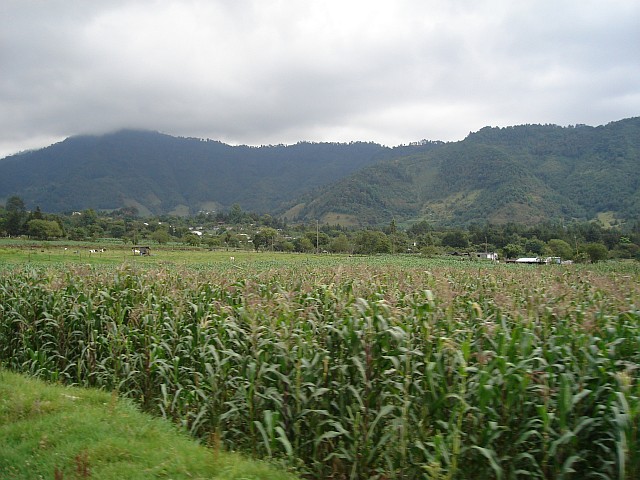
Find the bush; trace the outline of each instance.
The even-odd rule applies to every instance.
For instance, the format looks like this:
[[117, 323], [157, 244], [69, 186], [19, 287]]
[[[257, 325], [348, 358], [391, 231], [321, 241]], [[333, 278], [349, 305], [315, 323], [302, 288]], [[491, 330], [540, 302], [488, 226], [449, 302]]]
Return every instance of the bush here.
[[589, 257], [592, 263], [596, 263], [600, 261], [604, 260], [608, 258], [608, 251], [605, 245], [601, 243], [590, 243], [585, 247], [585, 251]]

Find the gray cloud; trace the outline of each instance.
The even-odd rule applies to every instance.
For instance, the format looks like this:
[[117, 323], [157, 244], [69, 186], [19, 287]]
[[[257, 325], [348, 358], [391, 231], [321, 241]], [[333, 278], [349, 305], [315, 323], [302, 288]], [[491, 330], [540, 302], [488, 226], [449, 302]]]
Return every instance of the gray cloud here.
[[523, 123], [600, 124], [640, 114], [640, 28], [640, 4], [634, 0], [586, 1], [520, 1], [327, 0], [320, 2], [238, 0], [234, 1], [179, 0], [134, 1], [6, 0], [0, 6], [0, 157], [27, 148], [40, 147], [69, 135], [101, 132], [127, 127], [155, 129], [172, 134], [213, 138], [232, 143], [291, 143], [299, 140], [330, 141], [371, 140], [390, 145], [421, 139], [455, 140], [486, 125], [507, 125]]

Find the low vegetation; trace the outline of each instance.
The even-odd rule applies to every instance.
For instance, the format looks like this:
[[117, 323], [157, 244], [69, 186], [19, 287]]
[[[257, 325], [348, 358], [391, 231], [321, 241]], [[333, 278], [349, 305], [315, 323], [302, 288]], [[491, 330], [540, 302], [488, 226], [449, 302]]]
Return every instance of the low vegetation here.
[[405, 257], [257, 256], [209, 263], [97, 263], [5, 266], [0, 275], [0, 360], [5, 368], [72, 385], [101, 388], [132, 399], [145, 410], [169, 419], [202, 441], [284, 462], [309, 478], [542, 478], [590, 478], [631, 479], [640, 477], [640, 310], [640, 267], [636, 262], [562, 266], [501, 265]]
[[[115, 248], [144, 245], [167, 247], [171, 250], [189, 249], [208, 251], [325, 253], [374, 254], [419, 254], [430, 256], [457, 253], [496, 252], [502, 258], [554, 256], [577, 262], [596, 262], [609, 259], [640, 259], [640, 221], [608, 222], [607, 226], [597, 222], [549, 221], [535, 225], [475, 223], [462, 228], [438, 227], [426, 220], [400, 225], [393, 219], [385, 226], [363, 229], [353, 225], [349, 227], [325, 223], [288, 225], [283, 219], [243, 211], [237, 203], [229, 211], [203, 212], [187, 217], [165, 216], [140, 218], [133, 207], [109, 212], [97, 212], [90, 209], [65, 215], [45, 214], [38, 209], [28, 212], [21, 198], [14, 196], [7, 200], [5, 207], [0, 206], [0, 238], [0, 245], [39, 248], [50, 246], [68, 247], [68, 254], [80, 249]], [[81, 250], [75, 253], [88, 253]]]
[[131, 402], [119, 398], [117, 394], [91, 389], [74, 388], [48, 384], [0, 369], [0, 436], [2, 443], [0, 450], [0, 478], [5, 480], [42, 478], [59, 480], [88, 478], [121, 480], [128, 479], [168, 478], [179, 479], [263, 479], [282, 480], [295, 478], [258, 461], [249, 461], [237, 455], [222, 451], [217, 444], [208, 449], [197, 444], [167, 422], [141, 413]]

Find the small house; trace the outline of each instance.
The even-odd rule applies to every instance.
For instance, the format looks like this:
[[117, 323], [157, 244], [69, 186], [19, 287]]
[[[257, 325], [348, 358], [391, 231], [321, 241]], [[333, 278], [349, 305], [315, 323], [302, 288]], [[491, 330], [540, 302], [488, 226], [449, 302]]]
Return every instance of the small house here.
[[149, 246], [135, 246], [131, 248], [134, 255], [145, 256], [149, 256], [151, 255]]
[[498, 254], [494, 252], [475, 252], [471, 254], [471, 258], [477, 259], [480, 260], [487, 260], [494, 261], [494, 262], [498, 261]]
[[515, 260], [515, 263], [530, 264], [541, 264], [545, 262], [541, 259], [542, 258], [537, 257], [522, 257]]

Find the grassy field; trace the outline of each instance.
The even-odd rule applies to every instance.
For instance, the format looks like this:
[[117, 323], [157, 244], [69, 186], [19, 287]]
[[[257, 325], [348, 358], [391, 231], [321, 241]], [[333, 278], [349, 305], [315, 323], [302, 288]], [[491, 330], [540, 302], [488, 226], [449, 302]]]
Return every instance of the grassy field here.
[[[133, 255], [131, 246], [115, 243], [54, 242], [40, 243], [30, 243], [20, 240], [12, 242], [8, 239], [0, 243], [0, 264], [22, 264], [26, 263], [43, 264], [90, 264], [97, 265], [101, 264], [114, 265], [125, 263], [147, 265], [180, 263], [178, 264], [193, 263], [203, 265], [222, 262], [229, 262], [231, 257], [248, 262], [253, 258], [268, 258], [278, 255], [266, 253], [259, 255], [252, 251], [227, 251], [221, 250], [211, 251], [206, 249], [180, 246], [151, 246], [152, 255], [148, 256]], [[106, 252], [90, 253], [92, 250], [105, 248]]]
[[12, 373], [0, 370], [0, 436], [2, 443], [0, 450], [0, 478], [5, 480], [18, 479], [68, 479], [89, 478], [107, 480], [163, 478], [184, 479], [257, 479], [286, 480], [295, 478], [271, 466], [242, 458], [238, 455], [198, 445], [167, 422], [142, 414], [133, 404], [107, 392], [48, 384]]
[[5, 367], [58, 382], [101, 388], [133, 399], [145, 410], [167, 418], [195, 437], [256, 456], [276, 458], [311, 478], [545, 478], [590, 478], [631, 479], [640, 477], [640, 371], [640, 265], [635, 263], [559, 266], [504, 265], [413, 257], [362, 257], [266, 254], [163, 249], [150, 257], [129, 258], [123, 250], [109, 249], [99, 258], [70, 259], [65, 253], [41, 251], [24, 258], [24, 249], [4, 245], [0, 259], [0, 361]]

